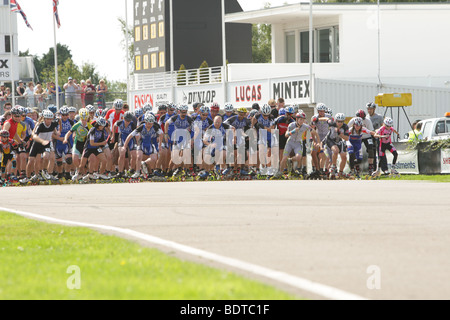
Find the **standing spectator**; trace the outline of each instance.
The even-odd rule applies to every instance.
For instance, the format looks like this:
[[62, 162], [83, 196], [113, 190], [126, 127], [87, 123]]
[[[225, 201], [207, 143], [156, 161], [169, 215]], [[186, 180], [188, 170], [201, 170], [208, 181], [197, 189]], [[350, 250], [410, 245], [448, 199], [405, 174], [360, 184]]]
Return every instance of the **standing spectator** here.
[[85, 101], [85, 94], [86, 82], [85, 80], [81, 80], [80, 83], [79, 88], [80, 86], [80, 91], [81, 103], [83, 109], [86, 106]]
[[77, 87], [75, 95], [75, 105], [77, 108], [81, 108], [83, 107], [82, 96], [82, 85], [78, 83], [77, 79], [73, 79], [74, 83]]
[[76, 93], [78, 89], [78, 85], [74, 82], [72, 77], [70, 77], [69, 76], [68, 81], [63, 87], [65, 92], [65, 102], [69, 107], [73, 106], [76, 107]]
[[94, 99], [96, 91], [96, 89], [94, 85], [92, 83], [91, 79], [87, 79], [86, 82], [86, 84], [83, 90], [85, 95], [85, 104], [88, 105], [93, 105], [94, 103]]
[[40, 83], [38, 83], [35, 88], [34, 94], [35, 98], [36, 107], [37, 107], [41, 110], [43, 110], [45, 105], [44, 102], [44, 100], [46, 96], [45, 92]]
[[17, 104], [24, 106], [25, 104], [25, 91], [26, 89], [22, 80], [19, 80], [19, 85], [16, 89], [16, 92], [18, 96], [17, 100]]
[[4, 101], [7, 99], [3, 96], [5, 95], [6, 88], [5, 90], [5, 86], [2, 82], [2, 84], [0, 84], [0, 101]]
[[35, 103], [34, 90], [35, 92], [34, 85], [34, 84], [31, 80], [28, 84], [27, 89], [26, 87], [24, 96], [25, 95], [27, 99], [27, 107], [33, 108], [35, 107]]
[[102, 109], [106, 107], [106, 101], [105, 97], [108, 90], [108, 87], [107, 87], [104, 79], [101, 79], [98, 84], [96, 89], [97, 95], [97, 100], [98, 108]]
[[271, 98], [268, 102], [269, 107], [270, 105], [271, 110], [271, 114], [274, 118], [275, 120], [279, 115], [279, 113], [278, 113], [276, 100], [272, 99]]
[[[11, 114], [10, 110], [12, 109], [12, 105], [11, 102], [6, 102], [3, 107], [4, 114], [0, 116], [0, 128], [2, 127], [5, 121], [9, 119], [8, 116], [8, 115], [11, 116]], [[7, 115], [8, 111], [10, 113]]]
[[52, 81], [46, 83], [46, 94], [48, 101], [48, 105], [57, 103], [56, 102], [56, 87]]
[[9, 98], [10, 100], [11, 94], [11, 89], [8, 87], [7, 87], [4, 94], [5, 100], [6, 102]]

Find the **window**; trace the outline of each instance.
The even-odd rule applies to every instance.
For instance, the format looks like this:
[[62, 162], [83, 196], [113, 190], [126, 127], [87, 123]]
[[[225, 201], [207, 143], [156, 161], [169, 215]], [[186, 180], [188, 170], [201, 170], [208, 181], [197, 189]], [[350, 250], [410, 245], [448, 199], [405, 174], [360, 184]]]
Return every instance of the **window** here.
[[147, 54], [146, 53], [143, 57], [143, 69], [149, 69], [149, 55]]
[[450, 120], [446, 120], [446, 133], [450, 133]]
[[293, 32], [288, 32], [290, 33], [286, 33], [286, 63], [294, 63], [296, 62], [295, 53], [295, 33]]
[[[340, 60], [340, 56], [339, 49], [340, 51], [339, 40], [339, 26], [335, 26], [331, 27], [313, 30], [313, 62], [326, 63], [338, 63]], [[307, 31], [300, 31], [300, 63], [309, 63], [309, 30]]]
[[151, 68], [153, 69], [157, 67], [157, 53], [152, 53], [151, 56]]
[[6, 53], [10, 53], [11, 51], [12, 46], [11, 42], [11, 38], [10, 35], [6, 35], [5, 38], [5, 51]]
[[141, 56], [137, 55], [135, 58], [135, 70], [137, 71], [141, 70]]
[[144, 25], [142, 29], [142, 36], [143, 40], [148, 40], [149, 36], [149, 34], [148, 25]]
[[425, 137], [429, 137], [431, 136], [431, 132], [432, 128], [431, 123], [430, 121], [426, 122], [425, 122], [423, 126], [422, 133], [423, 131], [423, 136]]
[[157, 37], [156, 28], [156, 24], [151, 24], [150, 28], [151, 32], [151, 39], [155, 39]]
[[[309, 31], [303, 31], [305, 32], [300, 32], [300, 62], [303, 63], [309, 63]], [[314, 30], [313, 32], [313, 49], [314, 47]], [[314, 54], [313, 56], [313, 62], [314, 60]]]
[[164, 22], [159, 22], [159, 36], [160, 38], [164, 37]]
[[165, 56], [164, 51], [163, 51], [159, 53], [159, 67], [165, 67]]
[[135, 28], [135, 40], [136, 42], [141, 41], [141, 28], [142, 27], [138, 26], [136, 27]]

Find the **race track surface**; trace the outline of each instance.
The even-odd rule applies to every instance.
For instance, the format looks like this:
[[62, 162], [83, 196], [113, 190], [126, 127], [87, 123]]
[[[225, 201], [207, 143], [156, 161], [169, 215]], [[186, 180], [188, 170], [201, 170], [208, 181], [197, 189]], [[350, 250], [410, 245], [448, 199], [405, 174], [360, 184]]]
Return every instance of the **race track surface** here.
[[[44, 186], [0, 189], [1, 207], [19, 210], [60, 219], [129, 229], [202, 250], [303, 278], [369, 299], [450, 299], [449, 271], [450, 267], [450, 184], [412, 181], [378, 180], [374, 181], [249, 181], [158, 183]], [[324, 299], [324, 297], [236, 269], [235, 271], [312, 299]], [[172, 249], [139, 241], [181, 258], [229, 269], [225, 266], [184, 253], [178, 254]]]

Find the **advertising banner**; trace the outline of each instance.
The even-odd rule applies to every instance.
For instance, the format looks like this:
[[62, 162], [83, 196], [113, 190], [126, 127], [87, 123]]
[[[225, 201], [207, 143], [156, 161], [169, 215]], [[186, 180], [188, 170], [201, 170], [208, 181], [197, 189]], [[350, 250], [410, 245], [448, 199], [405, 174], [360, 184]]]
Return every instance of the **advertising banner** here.
[[250, 108], [254, 103], [258, 103], [261, 106], [267, 103], [270, 99], [270, 86], [268, 80], [260, 80], [258, 81], [251, 81], [235, 82], [229, 83], [228, 88], [228, 102], [232, 103], [236, 107], [245, 107]]
[[152, 105], [153, 109], [162, 104], [167, 104], [172, 101], [171, 90], [169, 87], [169, 89], [165, 89], [145, 90], [133, 92], [132, 97], [132, 106], [133, 110], [137, 108], [142, 108], [147, 101]]
[[[396, 144], [397, 151], [398, 153], [398, 157], [396, 165], [396, 170], [401, 174], [419, 174], [418, 155], [418, 150], [411, 150], [404, 148], [399, 147], [399, 144]], [[386, 153], [389, 170], [390, 171], [393, 158], [392, 154], [388, 150]]]
[[450, 149], [441, 149], [441, 173], [448, 174], [450, 174]]

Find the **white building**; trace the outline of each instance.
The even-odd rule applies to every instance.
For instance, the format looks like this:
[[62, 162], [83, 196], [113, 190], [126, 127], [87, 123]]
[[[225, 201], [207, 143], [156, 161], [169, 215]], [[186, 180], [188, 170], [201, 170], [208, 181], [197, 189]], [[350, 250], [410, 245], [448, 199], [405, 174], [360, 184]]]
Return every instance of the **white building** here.
[[[32, 57], [19, 57], [18, 40], [18, 32], [17, 23], [18, 15], [21, 20], [23, 18], [17, 13], [10, 13], [9, 4], [9, 0], [0, 0], [0, 83], [8, 83], [13, 79], [16, 83], [20, 80], [30, 80], [34, 79], [34, 66]], [[11, 34], [12, 36], [12, 42], [11, 39]]]
[[[410, 120], [441, 116], [450, 109], [450, 43], [447, 39], [447, 32], [450, 28], [450, 4], [381, 4], [379, 8], [372, 4], [314, 4], [312, 12], [313, 46], [313, 63], [309, 64], [310, 4], [306, 3], [230, 14], [225, 15], [225, 23], [246, 23], [257, 24], [264, 23], [272, 25], [272, 64], [230, 64], [220, 70], [215, 69], [201, 81], [195, 70], [188, 71], [182, 82], [177, 72], [149, 76], [143, 75], [135, 76], [131, 92], [134, 107], [140, 107], [145, 100], [155, 104], [169, 101], [190, 104], [197, 101], [209, 103], [213, 100], [220, 103], [231, 102], [237, 106], [250, 106], [255, 102], [262, 104], [273, 98], [283, 97], [288, 104], [299, 103], [311, 115], [316, 102], [324, 102], [336, 112], [343, 112], [350, 117], [359, 109], [364, 109], [367, 102], [374, 100], [379, 93], [412, 92], [414, 105], [405, 109]], [[408, 120], [400, 110], [379, 108], [377, 112], [392, 116], [401, 134], [410, 131]]]

